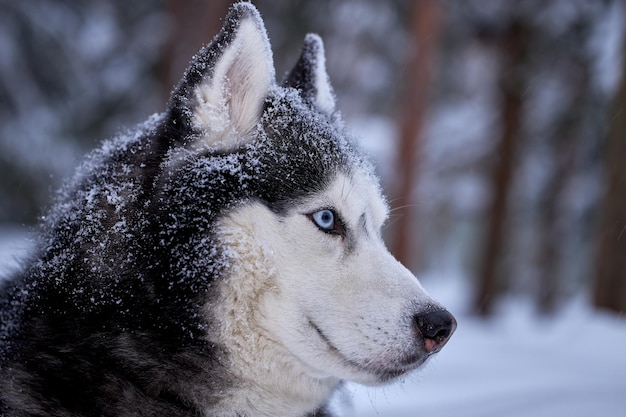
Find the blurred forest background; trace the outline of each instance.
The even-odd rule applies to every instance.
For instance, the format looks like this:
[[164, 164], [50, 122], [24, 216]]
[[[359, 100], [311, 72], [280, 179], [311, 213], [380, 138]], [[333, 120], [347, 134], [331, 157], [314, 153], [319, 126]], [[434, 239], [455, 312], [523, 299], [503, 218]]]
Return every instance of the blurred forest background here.
[[[305, 33], [318, 32], [326, 43], [328, 69], [344, 118], [375, 159], [393, 210], [386, 232], [390, 249], [415, 272], [447, 271], [472, 281], [471, 309], [486, 317], [497, 311], [498, 300], [509, 295], [531, 297], [541, 314], [552, 314], [569, 298], [583, 293], [596, 307], [621, 313], [626, 311], [626, 108], [626, 86], [622, 61], [625, 5], [620, 0], [394, 0], [254, 0], [266, 22], [280, 79], [296, 60]], [[230, 1], [216, 0], [25, 0], [0, 0], [0, 225], [33, 225], [49, 204], [54, 191], [88, 151], [104, 140], [164, 109], [166, 99], [193, 53], [219, 30]]]

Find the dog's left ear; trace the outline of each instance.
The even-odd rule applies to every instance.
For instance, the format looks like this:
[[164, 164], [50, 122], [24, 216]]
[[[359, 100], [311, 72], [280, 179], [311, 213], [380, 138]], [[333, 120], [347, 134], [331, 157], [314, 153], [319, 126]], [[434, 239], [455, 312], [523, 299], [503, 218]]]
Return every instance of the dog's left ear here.
[[283, 85], [287, 87], [292, 87], [299, 90], [304, 100], [311, 106], [325, 114], [331, 116], [335, 109], [335, 98], [332, 87], [326, 70], [324, 45], [322, 39], [316, 34], [308, 34], [305, 38], [303, 48], [299, 59], [294, 67], [284, 81]]
[[225, 20], [224, 27], [208, 46], [204, 48], [194, 57], [181, 82], [173, 94], [170, 109], [193, 131], [201, 133], [200, 137], [209, 145], [226, 148], [235, 148], [246, 141], [249, 133], [257, 124], [261, 113], [264, 101], [276, 79], [271, 48], [263, 22], [258, 11], [251, 3], [241, 2], [232, 6]]

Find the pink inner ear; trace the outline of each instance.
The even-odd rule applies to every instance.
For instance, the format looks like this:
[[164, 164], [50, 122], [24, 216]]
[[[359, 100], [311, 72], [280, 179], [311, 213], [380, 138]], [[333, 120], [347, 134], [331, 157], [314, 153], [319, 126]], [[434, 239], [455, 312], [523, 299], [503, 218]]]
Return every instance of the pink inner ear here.
[[229, 108], [231, 119], [236, 131], [240, 133], [250, 132], [258, 122], [263, 103], [274, 80], [274, 68], [271, 50], [264, 29], [259, 27], [250, 21], [243, 21], [239, 27], [237, 39], [240, 47], [236, 54], [235, 59], [227, 71], [225, 83], [229, 84], [230, 90], [230, 104]]
[[[193, 113], [193, 119], [197, 129], [209, 134], [204, 138], [210, 142], [219, 139], [219, 143], [209, 143], [213, 145], [231, 149], [241, 145], [248, 133], [255, 127], [258, 122], [264, 101], [274, 80], [275, 73], [270, 45], [262, 23], [252, 18], [245, 18], [240, 23], [231, 42], [225, 49], [215, 64], [212, 77], [204, 79], [195, 89], [197, 100]], [[218, 137], [212, 137], [210, 133], [220, 133], [227, 131], [235, 133]]]

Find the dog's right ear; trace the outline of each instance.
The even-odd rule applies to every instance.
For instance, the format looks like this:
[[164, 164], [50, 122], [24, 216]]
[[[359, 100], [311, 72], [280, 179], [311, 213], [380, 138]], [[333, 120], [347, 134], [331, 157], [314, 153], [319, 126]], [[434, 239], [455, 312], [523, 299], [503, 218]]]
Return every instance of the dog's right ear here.
[[175, 119], [179, 120], [208, 145], [222, 149], [233, 149], [246, 142], [250, 132], [257, 124], [261, 113], [264, 101], [275, 78], [271, 48], [263, 22], [257, 9], [251, 4], [242, 2], [232, 6], [227, 16], [222, 30], [207, 47], [203, 48], [193, 59], [182, 80], [174, 92], [170, 101], [170, 109]]

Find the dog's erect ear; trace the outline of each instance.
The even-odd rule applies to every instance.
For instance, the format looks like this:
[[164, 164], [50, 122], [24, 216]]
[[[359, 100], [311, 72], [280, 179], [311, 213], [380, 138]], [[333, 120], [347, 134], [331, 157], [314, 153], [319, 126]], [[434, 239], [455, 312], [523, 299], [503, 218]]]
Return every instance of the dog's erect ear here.
[[292, 87], [300, 90], [303, 99], [309, 104], [325, 114], [330, 115], [335, 111], [335, 97], [326, 71], [324, 45], [321, 38], [315, 34], [308, 34], [305, 38], [303, 48], [299, 59], [295, 66], [284, 81], [285, 87]]
[[170, 108], [181, 116], [195, 130], [206, 134], [201, 136], [212, 145], [229, 148], [234, 148], [246, 140], [246, 136], [258, 122], [264, 101], [275, 78], [271, 48], [263, 22], [257, 9], [251, 3], [237, 3], [230, 9], [221, 32], [213, 40], [194, 57], [181, 82], [173, 94]]

